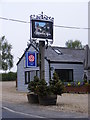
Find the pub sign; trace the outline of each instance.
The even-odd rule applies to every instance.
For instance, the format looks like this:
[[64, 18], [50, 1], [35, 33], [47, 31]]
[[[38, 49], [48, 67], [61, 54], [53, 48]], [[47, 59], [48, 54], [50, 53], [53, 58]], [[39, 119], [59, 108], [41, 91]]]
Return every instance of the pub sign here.
[[26, 67], [37, 67], [37, 65], [36, 60], [37, 62], [36, 52], [28, 51], [30, 52], [26, 52], [25, 56], [26, 62]]

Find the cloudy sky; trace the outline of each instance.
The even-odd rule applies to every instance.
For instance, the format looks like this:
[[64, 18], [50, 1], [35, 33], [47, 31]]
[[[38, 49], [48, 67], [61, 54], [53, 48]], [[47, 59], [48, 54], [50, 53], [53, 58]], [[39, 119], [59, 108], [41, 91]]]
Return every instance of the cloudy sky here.
[[[10, 19], [16, 19], [25, 21], [29, 22], [30, 20], [30, 15], [36, 14], [35, 15], [39, 14], [43, 11], [45, 15], [49, 16], [54, 17], [54, 25], [67, 26], [75, 27], [86, 28], [88, 27], [88, 0], [82, 0], [77, 2], [77, 0], [73, 1], [75, 2], [67, 1], [68, 2], [64, 1], [63, 2], [59, 0], [60, 1], [56, 0], [51, 2], [52, 1], [47, 2], [47, 0], [42, 2], [40, 0], [36, 0], [38, 1], [37, 3], [35, 0], [31, 1], [25, 0], [18, 0], [13, 1], [7, 0], [7, 2], [4, 0], [1, 1], [3, 2], [0, 2], [0, 17], [4, 17]], [[16, 64], [18, 60], [18, 58], [20, 58], [24, 51], [27, 46], [27, 42], [29, 41], [30, 35], [30, 24], [28, 23], [22, 23], [6, 20], [1, 20], [0, 18], [0, 37], [4, 35], [5, 35], [8, 42], [12, 44], [13, 47], [12, 52], [13, 56], [14, 54], [14, 66], [12, 69], [12, 71], [16, 71], [17, 69]], [[85, 45], [88, 43], [88, 30], [86, 29], [71, 29], [58, 27], [54, 27], [54, 41], [53, 45], [55, 46], [59, 46], [64, 47], [67, 40], [80, 40], [84, 46]]]

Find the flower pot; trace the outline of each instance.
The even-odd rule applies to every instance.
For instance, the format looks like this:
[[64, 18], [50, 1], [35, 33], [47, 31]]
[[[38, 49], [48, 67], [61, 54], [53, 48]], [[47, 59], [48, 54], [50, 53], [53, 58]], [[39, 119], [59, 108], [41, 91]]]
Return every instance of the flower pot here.
[[56, 105], [57, 97], [57, 95], [48, 95], [46, 96], [39, 96], [39, 104], [42, 105]]
[[34, 104], [38, 104], [39, 103], [38, 96], [38, 95], [33, 93], [29, 93], [27, 94], [28, 102]]

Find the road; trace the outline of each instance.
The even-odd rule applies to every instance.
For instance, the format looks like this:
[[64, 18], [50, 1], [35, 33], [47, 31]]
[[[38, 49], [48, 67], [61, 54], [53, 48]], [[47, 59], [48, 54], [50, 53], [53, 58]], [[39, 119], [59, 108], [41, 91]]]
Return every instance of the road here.
[[3, 108], [2, 111], [3, 115], [2, 113], [2, 118], [32, 118], [32, 116], [26, 115], [19, 112], [14, 111], [7, 108]]
[[[55, 118], [47, 118], [39, 116], [35, 116], [37, 115], [33, 116], [30, 114], [23, 114], [19, 112], [19, 113], [14, 111], [10, 111], [6, 109], [3, 109], [3, 115], [4, 115], [2, 120], [33, 120], [34, 117], [34, 120], [41, 120], [39, 119], [44, 120], [59, 120], [59, 119]], [[60, 118], [60, 119], [61, 120], [90, 120], [87, 118], [76, 118], [78, 119], [74, 118]]]
[[2, 105], [2, 117], [5, 118], [38, 118], [36, 119], [41, 118], [43, 118], [47, 120], [52, 120], [54, 118], [87, 118], [87, 116], [83, 114], [83, 116], [81, 113], [69, 112], [58, 111], [50, 110], [49, 110], [45, 108], [44, 110], [44, 107], [40, 107], [39, 105], [35, 105], [29, 104], [27, 102], [27, 105], [25, 104], [26, 105], [22, 104], [17, 104], [6, 102], [4, 101]]

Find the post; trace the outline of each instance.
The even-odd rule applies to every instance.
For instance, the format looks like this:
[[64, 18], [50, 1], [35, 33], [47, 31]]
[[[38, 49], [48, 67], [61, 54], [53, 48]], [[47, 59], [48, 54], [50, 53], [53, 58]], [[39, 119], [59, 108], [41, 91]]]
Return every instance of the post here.
[[45, 41], [39, 41], [39, 53], [40, 65], [40, 79], [45, 79], [45, 59], [44, 61], [45, 55]]
[[32, 42], [31, 39], [31, 31], [32, 33], [31, 29], [32, 31], [31, 27], [31, 23], [32, 25], [31, 20], [31, 15], [30, 18], [30, 42]]
[[[89, 52], [90, 54], [90, 0], [88, 3], [88, 29], [89, 27], [88, 32], [88, 40]], [[89, 55], [89, 59], [90, 61], [90, 57]], [[90, 63], [90, 62], [89, 61], [89, 63]]]
[[88, 32], [88, 80], [90, 84], [90, 0], [88, 3], [88, 29], [89, 27]]
[[90, 84], [90, 48], [88, 48], [88, 75], [87, 79]]
[[[90, 0], [88, 3], [88, 28], [90, 28]], [[90, 94], [88, 94], [88, 117], [90, 120]], [[90, 54], [90, 29], [88, 29], [88, 40], [89, 52], [89, 56]], [[90, 67], [88, 70], [88, 78], [87, 78], [90, 83]], [[89, 61], [89, 65], [90, 63], [90, 56], [88, 57], [89, 59], [88, 58]]]

